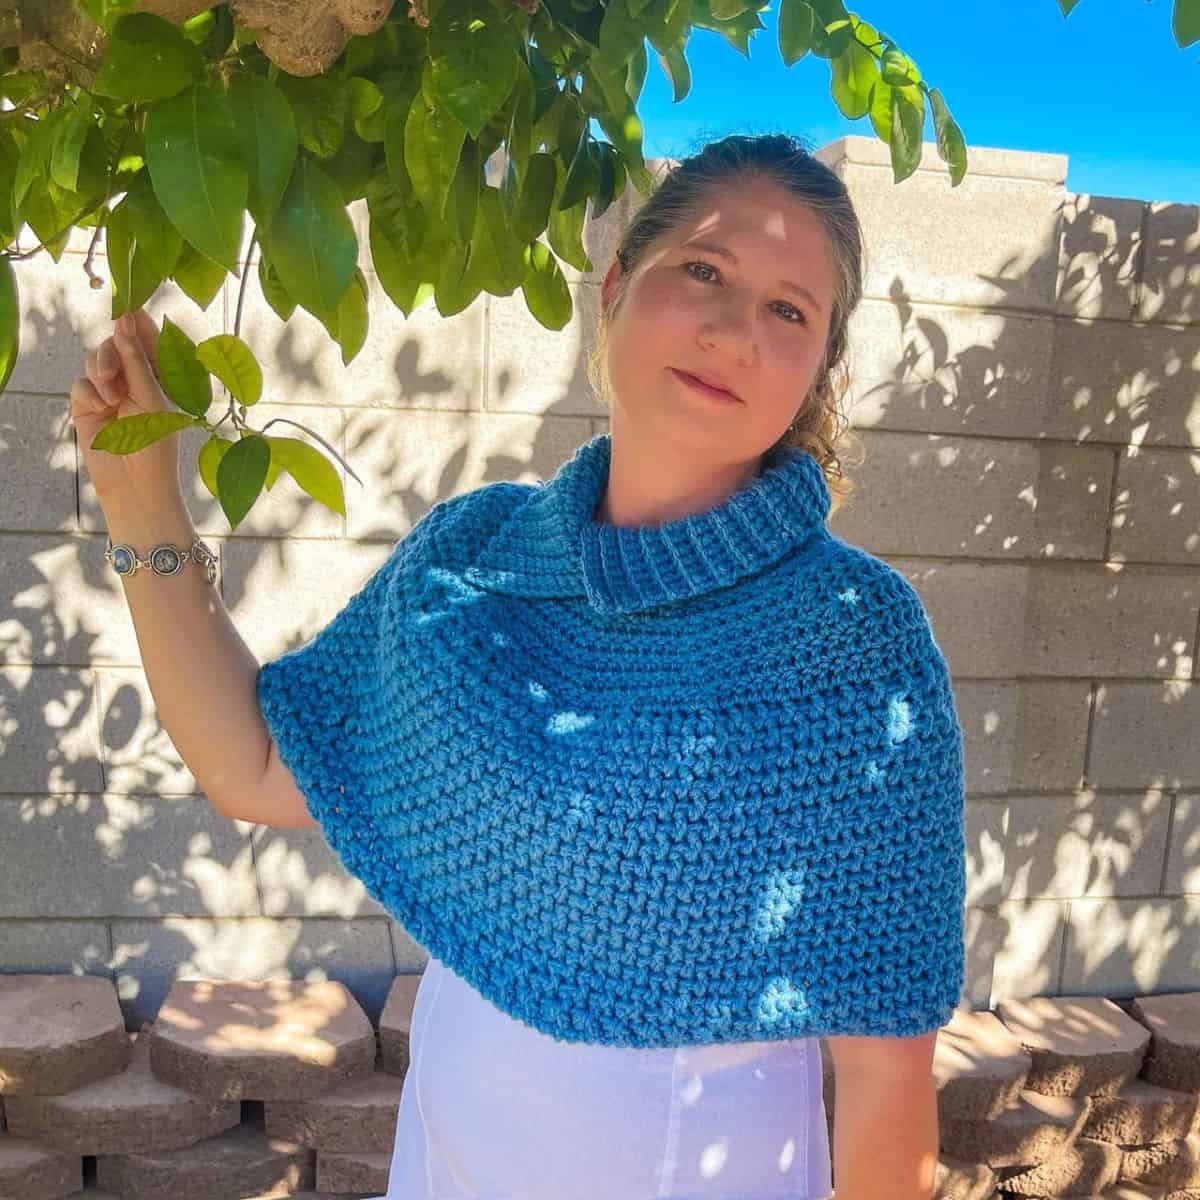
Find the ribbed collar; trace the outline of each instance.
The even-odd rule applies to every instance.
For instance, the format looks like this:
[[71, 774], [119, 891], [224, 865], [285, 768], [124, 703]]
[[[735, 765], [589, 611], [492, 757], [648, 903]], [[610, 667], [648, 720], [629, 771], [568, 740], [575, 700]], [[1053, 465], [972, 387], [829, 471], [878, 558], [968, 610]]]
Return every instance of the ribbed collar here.
[[801, 544], [827, 520], [831, 498], [823, 470], [810, 453], [786, 444], [769, 452], [760, 474], [717, 506], [662, 525], [618, 526], [592, 519], [608, 479], [612, 435], [605, 432], [582, 444], [548, 482], [538, 484], [499, 528], [465, 577], [482, 586], [529, 597], [586, 596], [594, 608], [607, 614], [636, 612], [703, 594], [755, 574]]

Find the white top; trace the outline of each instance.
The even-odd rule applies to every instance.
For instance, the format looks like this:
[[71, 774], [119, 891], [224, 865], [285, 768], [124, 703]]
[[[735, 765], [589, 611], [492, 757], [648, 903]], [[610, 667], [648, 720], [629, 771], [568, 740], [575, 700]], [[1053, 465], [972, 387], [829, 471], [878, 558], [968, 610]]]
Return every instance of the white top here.
[[505, 1014], [441, 961], [431, 956], [418, 988], [411, 1021], [409, 1066], [403, 1084], [387, 1195], [376, 1200], [739, 1200], [827, 1200], [833, 1194], [819, 1046], [816, 1038], [649, 1049], [560, 1042]]

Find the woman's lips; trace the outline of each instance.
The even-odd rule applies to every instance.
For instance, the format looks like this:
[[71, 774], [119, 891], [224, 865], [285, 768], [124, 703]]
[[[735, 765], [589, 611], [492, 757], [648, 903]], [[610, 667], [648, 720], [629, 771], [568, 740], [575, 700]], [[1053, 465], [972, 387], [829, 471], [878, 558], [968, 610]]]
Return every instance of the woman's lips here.
[[729, 391], [711, 386], [685, 372], [672, 368], [670, 369], [684, 382], [693, 388], [702, 392], [714, 398], [724, 400], [731, 403], [740, 403], [739, 398]]

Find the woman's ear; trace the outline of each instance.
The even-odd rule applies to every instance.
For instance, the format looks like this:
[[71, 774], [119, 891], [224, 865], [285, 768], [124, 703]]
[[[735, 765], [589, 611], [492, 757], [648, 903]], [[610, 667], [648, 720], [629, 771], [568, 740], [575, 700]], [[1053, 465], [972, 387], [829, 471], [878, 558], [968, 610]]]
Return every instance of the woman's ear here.
[[602, 312], [606, 315], [610, 305], [612, 295], [614, 291], [622, 269], [619, 260], [615, 256], [602, 284], [601, 297]]

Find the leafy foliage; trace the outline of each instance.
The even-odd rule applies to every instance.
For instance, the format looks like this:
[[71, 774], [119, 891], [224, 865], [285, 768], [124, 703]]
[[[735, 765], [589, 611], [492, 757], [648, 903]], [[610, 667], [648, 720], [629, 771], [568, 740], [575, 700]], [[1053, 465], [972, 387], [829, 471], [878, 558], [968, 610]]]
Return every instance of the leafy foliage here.
[[[502, 297], [520, 290], [533, 317], [550, 330], [568, 324], [573, 305], [559, 261], [592, 270], [581, 238], [588, 209], [597, 218], [633, 183], [644, 196], [650, 189], [637, 106], [652, 49], [679, 102], [692, 86], [685, 48], [694, 29], [714, 30], [749, 58], [749, 39], [764, 26], [755, 0], [427, 0], [421, 9], [395, 10], [374, 34], [351, 37], [335, 63], [320, 75], [297, 76], [281, 70], [221, 4], [178, 25], [126, 0], [77, 0], [97, 35], [68, 81], [11, 46], [0, 53], [0, 240], [0, 390], [7, 384], [18, 351], [19, 299], [11, 260], [43, 249], [59, 262], [73, 228], [91, 228], [106, 238], [114, 318], [141, 305], [169, 278], [201, 309], [207, 309], [229, 273], [247, 285], [244, 247], [258, 243], [257, 283], [282, 322], [300, 306], [321, 321], [349, 364], [368, 337], [367, 287], [348, 204], [366, 201], [370, 261], [386, 296], [407, 316], [431, 297], [442, 316], [461, 312], [483, 291]], [[244, 416], [262, 395], [262, 374], [251, 350], [234, 332], [196, 345], [164, 318], [159, 377], [178, 411], [114, 420], [97, 434], [94, 448], [129, 454], [189, 424], [208, 429], [199, 471], [234, 527], [283, 469], [320, 502], [344, 513], [340, 479], [331, 464], [308, 443], [249, 429]], [[789, 67], [811, 54], [829, 61], [833, 100], [848, 119], [865, 118], [890, 149], [894, 180], [900, 183], [919, 166], [927, 111], [954, 187], [967, 172], [965, 140], [944, 98], [893, 39], [834, 0], [780, 0], [778, 50]], [[226, 389], [237, 440], [222, 439], [208, 420], [214, 376]], [[1181, 45], [1200, 36], [1200, 0], [1175, 0], [1175, 33]], [[485, 162], [503, 146], [507, 164], [497, 187], [486, 182]], [[22, 251], [13, 242], [24, 224], [38, 237], [36, 251]], [[1058, 0], [1065, 16], [1076, 0]]]

